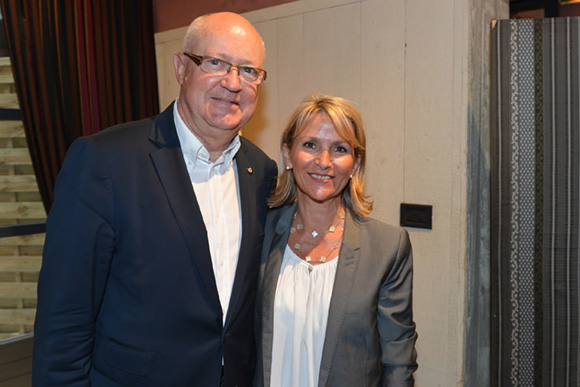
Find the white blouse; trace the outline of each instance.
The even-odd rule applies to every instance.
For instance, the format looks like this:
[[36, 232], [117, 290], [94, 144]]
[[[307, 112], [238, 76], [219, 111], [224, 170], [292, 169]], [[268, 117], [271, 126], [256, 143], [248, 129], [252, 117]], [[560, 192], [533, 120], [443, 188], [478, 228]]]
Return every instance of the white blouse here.
[[317, 386], [320, 366], [326, 331], [329, 308], [337, 269], [338, 257], [328, 262], [314, 266], [302, 260], [292, 251], [290, 247], [286, 246], [275, 295], [274, 308], [272, 365], [271, 374], [271, 386], [290, 387], [302, 387]]

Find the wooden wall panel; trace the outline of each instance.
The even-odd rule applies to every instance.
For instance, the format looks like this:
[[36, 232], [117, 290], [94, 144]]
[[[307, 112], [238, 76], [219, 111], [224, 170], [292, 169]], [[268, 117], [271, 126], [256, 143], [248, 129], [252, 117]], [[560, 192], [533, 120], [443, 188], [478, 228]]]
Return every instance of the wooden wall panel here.
[[259, 86], [259, 97], [257, 110], [250, 122], [242, 129], [242, 134], [256, 144], [269, 144], [264, 150], [270, 154], [276, 154], [277, 143], [280, 128], [279, 125], [280, 117], [279, 106], [276, 102], [279, 95], [279, 81], [283, 72], [279, 69], [283, 62], [280, 58], [280, 52], [277, 40], [280, 32], [280, 25], [275, 21], [266, 21], [255, 25], [256, 28], [263, 38], [266, 48], [266, 56], [264, 67], [268, 73], [267, 79], [263, 84]]
[[404, 196], [403, 186], [405, 166], [403, 155], [405, 147], [405, 65], [406, 61], [405, 50], [405, 19], [400, 16], [405, 14], [405, 0], [395, 0], [387, 2], [380, 0], [373, 0], [362, 3], [361, 22], [361, 98], [360, 109], [366, 126], [367, 140], [367, 175], [370, 177], [367, 182], [367, 191], [375, 196], [375, 214], [381, 214], [382, 220], [394, 224], [398, 224], [399, 208]]
[[304, 57], [302, 63], [304, 67], [304, 93], [321, 92], [327, 94], [346, 98], [358, 104], [360, 100], [360, 88], [361, 60], [360, 49], [361, 45], [360, 26], [360, 3], [353, 3], [326, 9], [309, 12], [304, 14]]
[[[305, 75], [306, 69], [303, 63], [308, 60], [307, 54], [305, 48], [305, 40], [310, 38], [305, 34], [304, 29], [305, 18], [303, 14], [298, 14], [286, 17], [276, 23], [278, 27], [278, 34], [276, 43], [277, 49], [277, 58], [275, 59], [277, 67], [276, 85], [277, 95], [277, 99], [276, 103], [279, 117], [277, 129], [278, 136], [275, 140], [275, 145], [274, 150], [271, 154], [277, 154], [279, 147], [280, 135], [287, 123], [290, 116], [300, 101], [306, 96]], [[271, 60], [268, 56], [267, 60]]]
[[173, 60], [174, 53], [182, 51], [182, 42], [187, 28], [182, 28], [161, 33], [155, 35], [156, 49], [156, 55], [158, 78], [158, 82], [160, 109], [163, 110], [178, 96], [179, 90], [179, 86], [176, 80], [174, 71]]
[[[466, 174], [466, 138], [460, 134], [466, 132], [466, 93], [456, 89], [456, 76], [467, 76], [461, 58], [467, 58], [467, 31], [455, 31], [456, 25], [462, 26], [462, 19], [453, 15], [462, 15], [459, 3], [437, 1], [437, 2], [406, 3], [406, 26], [413, 29], [406, 34], [407, 46], [405, 120], [405, 164], [404, 197], [407, 202], [433, 205], [433, 230], [429, 232], [418, 232], [413, 234], [414, 250], [420, 253], [415, 278], [416, 299], [415, 304], [417, 320], [421, 321], [423, 336], [429, 338], [421, 344], [422, 353], [430, 359], [423, 365], [424, 373], [435, 375], [444, 371], [440, 378], [449, 384], [459, 379], [463, 370], [465, 294], [464, 262], [465, 258], [465, 208], [466, 192], [460, 180]], [[437, 297], [427, 296], [435, 291]], [[436, 316], [437, 311], [446, 312]]]

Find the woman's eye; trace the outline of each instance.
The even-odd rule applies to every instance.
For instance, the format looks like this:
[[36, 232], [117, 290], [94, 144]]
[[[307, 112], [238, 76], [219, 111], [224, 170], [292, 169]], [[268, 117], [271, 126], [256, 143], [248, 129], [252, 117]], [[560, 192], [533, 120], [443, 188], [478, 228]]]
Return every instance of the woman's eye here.
[[306, 148], [310, 148], [311, 149], [315, 147], [315, 144], [312, 142], [307, 142], [302, 145]]
[[346, 153], [350, 151], [344, 146], [336, 146], [335, 149], [336, 152], [341, 153]]

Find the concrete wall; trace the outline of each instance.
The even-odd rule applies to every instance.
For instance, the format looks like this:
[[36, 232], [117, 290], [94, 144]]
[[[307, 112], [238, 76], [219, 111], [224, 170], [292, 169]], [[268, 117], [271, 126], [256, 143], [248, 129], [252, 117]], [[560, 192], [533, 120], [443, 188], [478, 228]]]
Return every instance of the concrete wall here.
[[[268, 79], [260, 88], [260, 104], [256, 115], [243, 131], [243, 135], [254, 141], [277, 161], [279, 137], [290, 113], [304, 96], [314, 91], [345, 97], [357, 104], [365, 120], [368, 142], [368, 158], [367, 191], [375, 197], [374, 217], [389, 223], [398, 224], [400, 202], [433, 205], [433, 230], [410, 229], [415, 258], [414, 309], [419, 335], [418, 347], [420, 368], [416, 375], [417, 386], [455, 386], [464, 384], [466, 357], [466, 329], [472, 325], [485, 331], [489, 320], [466, 322], [468, 295], [466, 291], [467, 274], [476, 267], [467, 267], [468, 143], [483, 138], [488, 120], [487, 101], [488, 90], [487, 67], [489, 25], [491, 18], [508, 18], [508, 0], [301, 0], [244, 14], [261, 33], [267, 48], [266, 68], [269, 72]], [[156, 37], [161, 106], [166, 107], [178, 94], [171, 61], [172, 54], [180, 49], [185, 28], [158, 33]], [[483, 133], [468, 134], [468, 119], [476, 128], [483, 127]]]
[[467, 198], [466, 213], [466, 278], [465, 347], [464, 386], [489, 386], [491, 382], [490, 377], [490, 221], [490, 178], [489, 137], [490, 133], [489, 116], [490, 79], [489, 64], [491, 19], [508, 18], [508, 0], [490, 1], [470, 0], [471, 4], [466, 15], [469, 24], [467, 54], [467, 68], [468, 102], [466, 114], [467, 118], [467, 175], [466, 194]]

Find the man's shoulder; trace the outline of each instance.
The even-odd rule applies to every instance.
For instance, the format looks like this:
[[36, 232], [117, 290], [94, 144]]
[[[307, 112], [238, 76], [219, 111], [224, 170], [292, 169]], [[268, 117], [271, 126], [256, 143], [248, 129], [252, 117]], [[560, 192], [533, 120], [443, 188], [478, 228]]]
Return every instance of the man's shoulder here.
[[91, 136], [95, 141], [104, 142], [114, 142], [133, 141], [139, 138], [148, 139], [151, 135], [157, 140], [168, 142], [172, 141], [177, 138], [173, 118], [173, 102], [163, 111], [157, 115], [137, 120], [118, 124], [107, 128]]
[[255, 171], [260, 173], [258, 175], [272, 181], [272, 187], [267, 191], [273, 190], [275, 186], [275, 177], [277, 173], [277, 165], [275, 161], [270, 158], [267, 154], [249, 140], [240, 136], [241, 146], [238, 155], [243, 155], [243, 157], [249, 165], [254, 167]]
[[149, 151], [152, 146], [149, 140], [151, 129], [154, 124], [154, 118], [147, 118], [142, 120], [119, 124], [108, 128], [94, 134], [77, 138], [73, 143], [67, 152], [68, 157], [75, 155], [79, 156], [79, 153], [83, 153], [95, 151], [107, 157], [113, 157], [114, 159], [131, 157], [136, 152]]
[[271, 160], [271, 159], [265, 152], [252, 142], [246, 138], [241, 136], [240, 137], [241, 144], [244, 148], [245, 146], [245, 151], [248, 156], [249, 157], [254, 158], [260, 160], [267, 161]]
[[138, 134], [144, 133], [148, 135], [154, 123], [155, 117], [149, 117], [144, 119], [118, 124], [105, 129], [91, 136], [90, 137], [97, 141], [119, 140], [125, 138], [134, 136]]
[[267, 223], [272, 226], [278, 223], [283, 217], [286, 221], [290, 221], [291, 217], [292, 217], [296, 210], [296, 203], [292, 204], [286, 205], [279, 207], [269, 208], [267, 216]]

